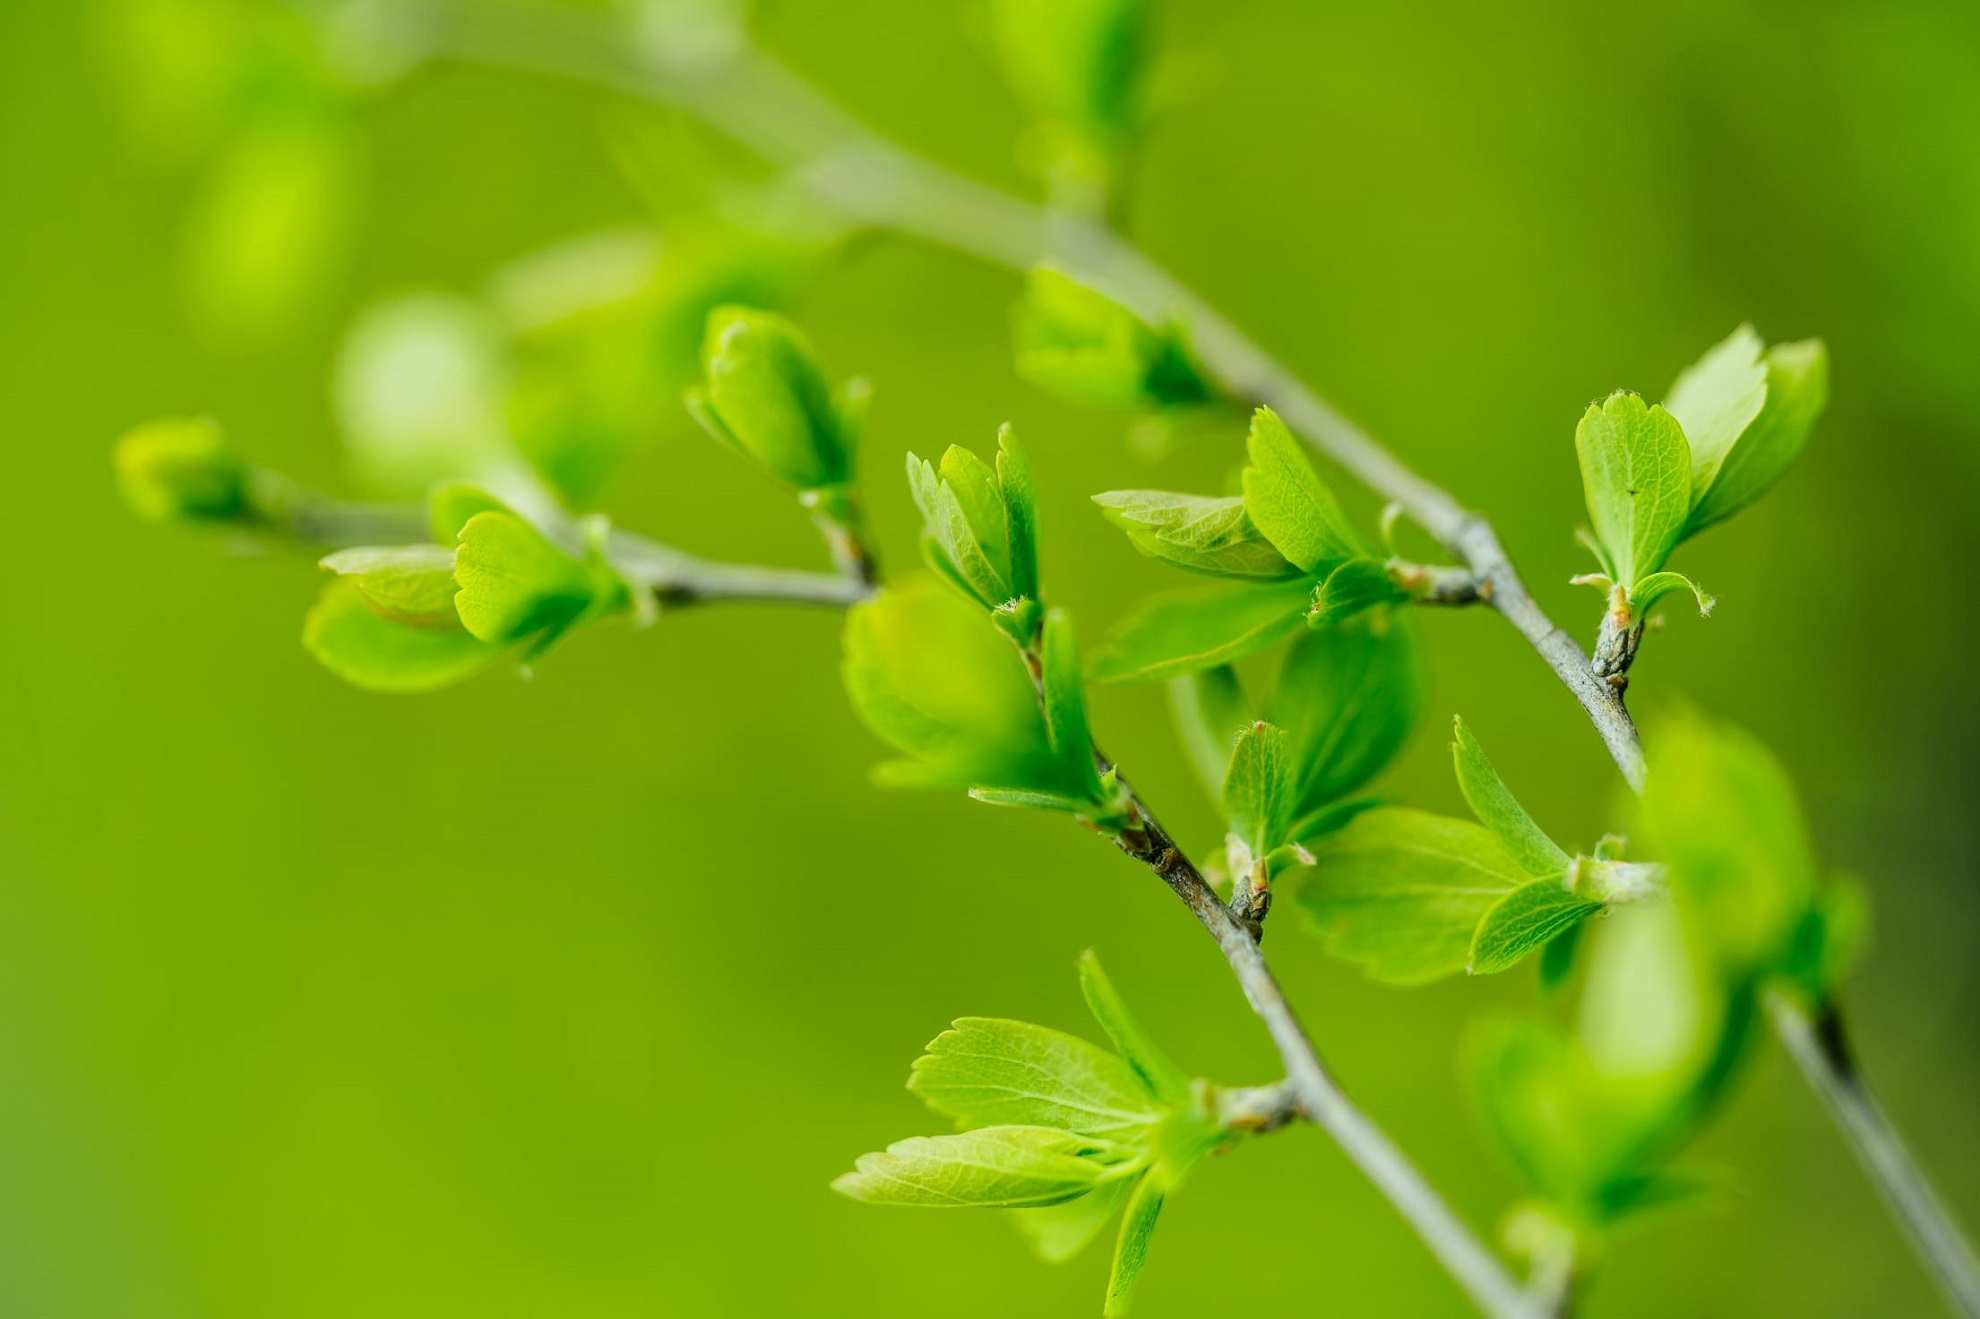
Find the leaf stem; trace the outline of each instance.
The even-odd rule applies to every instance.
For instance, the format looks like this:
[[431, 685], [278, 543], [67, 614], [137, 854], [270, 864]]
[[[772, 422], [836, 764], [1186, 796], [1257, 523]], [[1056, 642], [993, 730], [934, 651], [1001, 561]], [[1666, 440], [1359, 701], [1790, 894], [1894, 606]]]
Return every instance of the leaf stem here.
[[1980, 1319], [1980, 1265], [1942, 1202], [1931, 1188], [1861, 1075], [1850, 1048], [1839, 1007], [1829, 1002], [1812, 1014], [1783, 994], [1769, 996], [1768, 1005], [1777, 1034], [1852, 1146], [1862, 1165], [1908, 1234], [1920, 1258], [1937, 1281], [1955, 1312], [1969, 1319]]

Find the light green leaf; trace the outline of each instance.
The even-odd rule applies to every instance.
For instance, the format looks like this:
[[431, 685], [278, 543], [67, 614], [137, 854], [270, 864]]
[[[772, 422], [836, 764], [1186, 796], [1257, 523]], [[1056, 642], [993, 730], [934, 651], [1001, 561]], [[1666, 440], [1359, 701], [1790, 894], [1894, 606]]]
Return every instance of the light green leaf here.
[[450, 484], [434, 490], [428, 500], [428, 513], [431, 531], [436, 542], [445, 547], [455, 546], [466, 523], [479, 513], [492, 511], [513, 512], [509, 504], [482, 488], [466, 484]]
[[463, 625], [475, 635], [491, 642], [509, 642], [532, 636], [551, 641], [589, 612], [598, 602], [598, 584], [585, 564], [554, 544], [524, 518], [504, 510], [477, 513], [462, 528], [453, 571], [459, 587], [454, 604]]
[[1692, 592], [1701, 616], [1709, 616], [1716, 601], [1694, 582], [1683, 574], [1664, 570], [1637, 581], [1629, 591], [1631, 606], [1637, 617], [1641, 617], [1665, 595], [1682, 590]]
[[1173, 679], [1168, 686], [1173, 719], [1192, 766], [1212, 799], [1220, 800], [1237, 739], [1255, 720], [1235, 670], [1225, 665]]
[[1090, 665], [1091, 677], [1100, 682], [1145, 681], [1170, 678], [1233, 662], [1261, 650], [1300, 629], [1307, 598], [1307, 585], [1297, 581], [1166, 594], [1145, 599], [1120, 623]]
[[1081, 406], [1122, 410], [1200, 404], [1209, 393], [1177, 335], [1156, 331], [1114, 300], [1050, 267], [1038, 267], [1031, 275], [1013, 316], [1016, 370], [1021, 377], [1039, 389]]
[[1088, 1193], [1105, 1181], [1132, 1174], [1131, 1153], [1111, 1143], [1044, 1127], [1000, 1125], [952, 1135], [910, 1138], [890, 1145], [885, 1152], [860, 1156], [853, 1171], [833, 1181], [833, 1190], [866, 1203], [931, 1207], [1018, 1208], [1058, 1204]]
[[1301, 575], [1299, 569], [1285, 559], [1250, 520], [1241, 497], [1211, 498], [1144, 490], [1107, 491], [1093, 497], [1108, 519], [1124, 531], [1135, 548], [1146, 555], [1191, 571], [1213, 576], [1272, 580]]
[[1288, 829], [1293, 814], [1297, 768], [1292, 757], [1292, 740], [1283, 729], [1258, 721], [1238, 739], [1221, 795], [1231, 832], [1244, 841], [1253, 857], [1262, 859], [1288, 839]]
[[367, 603], [383, 617], [403, 622], [457, 622], [453, 598], [456, 590], [453, 551], [437, 545], [423, 544], [397, 547], [357, 547], [336, 552], [319, 561], [323, 568], [350, 579]]
[[1475, 816], [1500, 839], [1531, 876], [1563, 876], [1573, 859], [1535, 823], [1504, 784], [1477, 741], [1460, 719], [1453, 720], [1454, 740], [1452, 746], [1455, 769], [1460, 789]]
[[934, 1110], [955, 1119], [960, 1129], [1006, 1125], [1051, 1127], [1081, 1135], [1135, 1143], [1163, 1116], [1160, 1107], [1135, 1073], [1123, 1060], [1081, 1039], [1040, 1026], [1002, 1019], [963, 1018], [929, 1044], [927, 1053], [914, 1064], [908, 1087]]
[[478, 639], [454, 622], [431, 626], [391, 621], [377, 614], [348, 579], [339, 578], [328, 583], [304, 621], [304, 647], [329, 671], [355, 686], [375, 692], [426, 692], [460, 682], [486, 669], [504, 656], [504, 647]]
[[1190, 1079], [1152, 1042], [1128, 1010], [1091, 949], [1080, 956], [1079, 970], [1082, 992], [1090, 1011], [1148, 1092], [1166, 1106], [1179, 1109], [1193, 1102]]
[[1079, 137], [1098, 151], [1112, 144], [1136, 119], [1136, 78], [1145, 46], [1147, 7], [1145, 0], [991, 0], [994, 43], [1007, 80], [1030, 115]]
[[1373, 978], [1399, 984], [1420, 983], [1464, 971], [1470, 959], [1473, 934], [1483, 917], [1505, 895], [1529, 880], [1519, 863], [1490, 832], [1478, 825], [1405, 808], [1381, 808], [1361, 814], [1342, 830], [1312, 847], [1317, 867], [1297, 898], [1329, 953], [1362, 967]]
[[1762, 409], [1767, 396], [1767, 368], [1761, 359], [1765, 346], [1750, 324], [1743, 324], [1681, 374], [1668, 393], [1663, 407], [1681, 424], [1692, 454], [1692, 493], [1694, 504], [1704, 499], [1731, 449]]
[[1009, 543], [1011, 588], [1014, 596], [1039, 599], [1039, 576], [1037, 542], [1038, 526], [1037, 495], [1029, 463], [1008, 424], [1000, 428], [995, 469], [1004, 504]]
[[1323, 577], [1342, 562], [1362, 554], [1360, 543], [1330, 490], [1321, 481], [1289, 430], [1270, 408], [1260, 408], [1254, 413], [1247, 445], [1249, 465], [1243, 473], [1244, 505], [1251, 519], [1284, 557], [1309, 574]]
[[1364, 556], [1350, 559], [1333, 569], [1315, 589], [1307, 620], [1310, 626], [1320, 628], [1336, 625], [1381, 605], [1406, 602], [1411, 596], [1391, 579], [1385, 562]]
[[1271, 721], [1287, 729], [1293, 740], [1293, 757], [1300, 770], [1296, 809], [1302, 816], [1319, 811], [1365, 786], [1390, 762], [1408, 738], [1417, 718], [1422, 683], [1412, 628], [1400, 613], [1371, 614], [1339, 627], [1302, 633], [1289, 649], [1269, 711]]
[[1086, 800], [1098, 804], [1107, 797], [1101, 784], [1087, 718], [1083, 676], [1069, 618], [1062, 609], [1049, 610], [1044, 623], [1041, 662], [1041, 680], [1047, 729], [1053, 747], [1064, 768], [1064, 782], [1078, 787]]
[[1015, 1225], [1030, 1242], [1035, 1253], [1046, 1262], [1057, 1263], [1069, 1260], [1081, 1251], [1102, 1231], [1134, 1187], [1126, 1178], [1104, 1182], [1084, 1196], [1055, 1206], [1007, 1211]]
[[[1092, 800], [1046, 791], [1022, 788], [1000, 788], [973, 784], [967, 791], [971, 799], [987, 804], [1076, 815], [1089, 815], [1096, 809]], [[917, 771], [902, 775], [895, 766], [883, 765], [876, 770], [876, 776], [883, 786], [941, 786], [941, 781], [929, 782]]]
[[241, 518], [248, 510], [249, 467], [233, 449], [216, 423], [203, 419], [167, 419], [142, 424], [119, 438], [114, 453], [114, 470], [125, 501], [138, 516], [157, 522], [179, 519], [225, 521]]
[[1486, 1124], [1532, 1186], [1573, 1222], [1596, 1225], [1604, 1218], [1599, 1208], [1605, 1186], [1630, 1170], [1624, 1153], [1634, 1133], [1624, 1132], [1604, 1104], [1604, 1087], [1574, 1043], [1552, 1028], [1533, 1021], [1490, 1021], [1477, 1024], [1467, 1040], [1466, 1062]]
[[774, 314], [732, 305], [717, 308], [709, 314], [703, 352], [704, 384], [689, 394], [689, 408], [706, 431], [796, 489], [805, 491], [845, 485], [852, 475], [851, 443], [827, 378], [809, 341], [790, 321]]
[[1154, 1174], [1143, 1176], [1131, 1195], [1117, 1242], [1104, 1311], [1106, 1319], [1128, 1315], [1134, 1289], [1145, 1267], [1149, 1243], [1164, 1200], [1165, 1186]]
[[1826, 346], [1818, 339], [1773, 346], [1766, 354], [1767, 389], [1765, 404], [1722, 460], [1710, 488], [1693, 494], [1696, 502], [1684, 533], [1689, 536], [1743, 509], [1776, 483], [1798, 456], [1828, 400], [1829, 370]]
[[1690, 452], [1681, 426], [1662, 407], [1648, 406], [1636, 395], [1618, 392], [1602, 403], [1591, 405], [1577, 426], [1576, 441], [1588, 510], [1596, 533], [1605, 546], [1619, 582], [1631, 584], [1660, 570], [1684, 528], [1690, 507]]
[[1476, 928], [1466, 969], [1469, 974], [1480, 975], [1502, 972], [1603, 908], [1600, 904], [1578, 897], [1567, 889], [1561, 875], [1533, 880], [1503, 897], [1488, 910]]

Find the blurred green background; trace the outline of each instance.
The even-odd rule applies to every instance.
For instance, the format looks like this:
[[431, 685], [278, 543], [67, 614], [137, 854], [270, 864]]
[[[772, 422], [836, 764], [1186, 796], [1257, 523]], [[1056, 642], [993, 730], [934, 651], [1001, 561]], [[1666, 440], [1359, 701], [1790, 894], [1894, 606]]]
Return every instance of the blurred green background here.
[[[609, 145], [623, 102], [542, 78], [435, 64], [364, 100], [334, 195], [349, 204], [355, 254], [285, 334], [215, 335], [185, 295], [183, 228], [213, 196], [198, 161], [155, 149], [117, 56], [132, 11], [63, 0], [0, 5], [0, 438], [0, 1314], [140, 1317], [1087, 1314], [1097, 1311], [1106, 1251], [1049, 1269], [992, 1217], [873, 1211], [825, 1189], [855, 1154], [936, 1124], [900, 1087], [917, 1049], [955, 1014], [1012, 1015], [1086, 1032], [1072, 961], [1089, 944], [1184, 1065], [1229, 1081], [1270, 1079], [1274, 1058], [1211, 945], [1152, 880], [1061, 820], [870, 788], [878, 748], [843, 708], [831, 617], [737, 607], [584, 634], [523, 683], [501, 674], [428, 698], [367, 697], [318, 670], [296, 643], [315, 567], [136, 522], [115, 498], [106, 453], [118, 431], [154, 413], [213, 412], [256, 459], [335, 485], [340, 464], [328, 383], [338, 341], [366, 303], [413, 287], [476, 291], [494, 267], [556, 238], [644, 214]], [[1743, 318], [1772, 340], [1822, 334], [1834, 354], [1834, 405], [1782, 489], [1684, 554], [1722, 606], [1656, 636], [1636, 674], [1641, 712], [1678, 693], [1763, 735], [1798, 775], [1825, 858], [1868, 882], [1879, 925], [1852, 1002], [1871, 1075], [1952, 1202], [1980, 1221], [1980, 899], [1974, 851], [1974, 497], [1980, 470], [1980, 10], [1966, 0], [1731, 0], [1641, 5], [1177, 1], [1162, 31], [1189, 63], [1190, 102], [1154, 130], [1135, 175], [1134, 236], [1408, 459], [1493, 516], [1546, 606], [1588, 635], [1571, 426], [1588, 400], [1622, 385], [1652, 393]], [[914, 552], [899, 455], [1020, 426], [1043, 484], [1048, 584], [1095, 636], [1135, 595], [1173, 581], [1102, 524], [1085, 495], [1121, 485], [1216, 488], [1239, 451], [1234, 427], [1151, 463], [1113, 422], [1052, 405], [1013, 378], [1005, 338], [1013, 276], [898, 241], [860, 244], [797, 308], [835, 370], [873, 376], [872, 512], [894, 565]], [[1813, 1099], [1771, 1047], [1703, 1152], [1736, 1170], [1741, 1193], [1722, 1213], [1655, 1224], [1602, 1267], [1592, 1315], [1931, 1315], [1936, 1298]], [[1296, 1130], [1206, 1167], [1165, 1215], [1137, 1314], [1377, 1315], [1462, 1315], [1465, 1302], [1396, 1217], [1317, 1132]], [[1482, 1228], [1517, 1192], [1458, 1093], [1454, 1048], [1467, 1017], [1537, 999], [1529, 975], [1395, 992], [1326, 962], [1288, 919], [1272, 950], [1327, 1054], [1350, 1088]], [[787, 0], [757, 14], [759, 38], [889, 133], [989, 180], [1022, 188], [1010, 145], [1019, 121], [954, 4]], [[1457, 614], [1423, 620], [1435, 677], [1425, 725], [1388, 787], [1411, 802], [1455, 809], [1441, 722], [1462, 710], [1533, 811], [1561, 837], [1590, 841], [1614, 820], [1615, 774], [1570, 700], [1500, 622]], [[704, 553], [814, 566], [823, 555], [782, 494], [680, 420], [612, 500], [622, 521]], [[1189, 838], [1216, 826], [1169, 740], [1157, 689], [1100, 693], [1102, 738]]]

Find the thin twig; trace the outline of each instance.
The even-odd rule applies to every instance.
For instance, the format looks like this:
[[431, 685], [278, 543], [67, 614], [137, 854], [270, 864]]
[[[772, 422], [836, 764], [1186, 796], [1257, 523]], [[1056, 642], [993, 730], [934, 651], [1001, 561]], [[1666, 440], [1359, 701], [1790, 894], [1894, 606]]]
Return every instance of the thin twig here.
[[705, 560], [629, 533], [613, 532], [611, 544], [614, 565], [628, 579], [651, 592], [656, 602], [663, 605], [728, 602], [776, 602], [844, 609], [870, 597], [876, 589], [860, 578], [843, 574], [830, 574]]
[[1786, 996], [1774, 994], [1768, 1005], [1778, 1034], [1814, 1091], [1821, 1097], [1852, 1146], [1863, 1167], [1909, 1235], [1921, 1259], [1940, 1286], [1955, 1311], [1969, 1319], [1980, 1319], [1980, 1264], [1865, 1083], [1852, 1055], [1838, 1010], [1832, 1005], [1813, 1016]]

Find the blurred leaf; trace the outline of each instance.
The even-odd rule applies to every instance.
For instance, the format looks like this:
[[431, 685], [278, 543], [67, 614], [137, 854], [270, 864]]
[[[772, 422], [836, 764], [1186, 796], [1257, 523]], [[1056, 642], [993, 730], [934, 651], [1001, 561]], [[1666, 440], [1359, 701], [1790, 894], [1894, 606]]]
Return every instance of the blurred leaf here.
[[1212, 800], [1220, 800], [1237, 739], [1255, 720], [1234, 668], [1220, 666], [1172, 680], [1168, 686], [1173, 719], [1191, 764]]
[[1566, 888], [1562, 876], [1535, 879], [1501, 898], [1485, 914], [1474, 932], [1466, 972], [1474, 975], [1495, 974], [1508, 969], [1602, 909], [1602, 904], [1579, 897]]
[[1147, 1037], [1102, 969], [1095, 953], [1090, 949], [1080, 954], [1079, 971], [1082, 992], [1089, 1009], [1122, 1057], [1151, 1095], [1170, 1108], [1180, 1108], [1193, 1102], [1190, 1079]]
[[322, 567], [349, 579], [368, 605], [385, 618], [408, 623], [456, 622], [453, 551], [437, 545], [422, 544], [396, 547], [358, 547], [331, 554], [320, 561]]
[[1090, 663], [1090, 673], [1097, 682], [1146, 681], [1180, 676], [1235, 661], [1267, 647], [1301, 628], [1308, 587], [1302, 581], [1173, 593], [1144, 599], [1117, 627]]
[[360, 688], [380, 692], [425, 692], [460, 682], [495, 664], [506, 652], [502, 646], [480, 640], [456, 624], [425, 625], [396, 622], [378, 615], [348, 578], [328, 582], [305, 621], [303, 640], [308, 651], [333, 674]]
[[1136, 87], [1146, 38], [1146, 0], [990, 0], [995, 45], [1007, 79], [1026, 111], [1034, 118], [1056, 124], [1102, 148], [1114, 142], [1137, 117]]
[[1301, 571], [1283, 557], [1250, 520], [1241, 497], [1217, 499], [1144, 490], [1107, 492], [1093, 497], [1109, 520], [1122, 529], [1139, 552], [1191, 571], [1222, 577], [1273, 579], [1299, 576]]
[[476, 515], [485, 512], [513, 512], [509, 504], [485, 489], [468, 484], [454, 484], [435, 488], [428, 500], [428, 513], [431, 532], [436, 542], [446, 547], [455, 545], [468, 522]]
[[1008, 1211], [1010, 1216], [1040, 1258], [1051, 1263], [1064, 1262], [1079, 1253], [1102, 1231], [1134, 1187], [1126, 1178], [1103, 1183], [1091, 1192], [1074, 1200], [1048, 1207]]
[[1301, 815], [1315, 812], [1362, 788], [1388, 765], [1405, 742], [1416, 720], [1423, 683], [1409, 621], [1395, 613], [1365, 616], [1348, 625], [1300, 634], [1289, 649], [1269, 711], [1271, 720], [1288, 730], [1300, 776], [1295, 808]]
[[1605, 548], [1618, 583], [1628, 588], [1662, 568], [1684, 527], [1690, 506], [1691, 458], [1683, 430], [1670, 414], [1630, 393], [1618, 393], [1589, 408], [1576, 429], [1576, 443], [1588, 509], [1595, 533]]
[[1820, 339], [1773, 346], [1765, 355], [1767, 386], [1765, 405], [1721, 461], [1710, 488], [1694, 494], [1695, 504], [1684, 534], [1695, 533], [1743, 509], [1778, 481], [1801, 451], [1828, 400], [1828, 352]]
[[1238, 739], [1223, 788], [1222, 799], [1231, 832], [1245, 843], [1253, 859], [1262, 859], [1287, 840], [1293, 812], [1297, 768], [1293, 760], [1291, 739], [1283, 729], [1258, 721]]
[[1478, 825], [1405, 808], [1381, 808], [1361, 814], [1339, 832], [1311, 847], [1318, 866], [1297, 897], [1329, 953], [1359, 966], [1373, 978], [1399, 984], [1417, 984], [1466, 970], [1475, 931], [1493, 905], [1529, 879], [1518, 862], [1490, 832]]
[[1153, 330], [1126, 308], [1048, 266], [1033, 270], [1013, 315], [1016, 370], [1021, 377], [1041, 390], [1080, 406], [1122, 410], [1191, 405], [1205, 402], [1209, 394], [1178, 335]]
[[120, 490], [128, 506], [140, 516], [153, 521], [188, 520], [234, 520], [247, 513], [250, 470], [213, 421], [203, 419], [172, 419], [147, 422], [119, 438], [114, 453], [114, 469]]
[[1162, 1117], [1160, 1108], [1132, 1069], [1120, 1059], [1081, 1039], [1039, 1026], [1001, 1019], [963, 1018], [928, 1045], [928, 1052], [914, 1064], [908, 1087], [936, 1111], [955, 1119], [960, 1128], [1008, 1125], [1051, 1127], [1081, 1135], [1134, 1142]]
[[703, 352], [704, 384], [689, 393], [689, 409], [708, 433], [798, 491], [844, 486], [851, 478], [853, 443], [814, 350], [796, 326], [779, 315], [726, 305], [710, 312]]
[[1111, 1143], [1042, 1127], [1000, 1126], [945, 1136], [912, 1138], [890, 1145], [885, 1152], [860, 1156], [853, 1171], [835, 1180], [832, 1188], [854, 1199], [877, 1204], [934, 1207], [1016, 1208], [1057, 1204], [1081, 1196], [1110, 1178], [1130, 1175], [1129, 1152]]
[[1269, 408], [1259, 408], [1254, 414], [1248, 438], [1249, 465], [1243, 473], [1244, 506], [1252, 520], [1283, 556], [1309, 575], [1325, 576], [1343, 562], [1362, 554], [1360, 544], [1331, 491], [1323, 484], [1285, 424]]
[[1605, 1217], [1600, 1208], [1607, 1185], [1631, 1171], [1625, 1154], [1631, 1141], [1616, 1129], [1615, 1114], [1607, 1111], [1602, 1085], [1575, 1044], [1552, 1028], [1532, 1021], [1479, 1022], [1467, 1038], [1467, 1068], [1489, 1129], [1526, 1178], [1553, 1205], [1581, 1224], [1599, 1225]]
[[1531, 876], [1558, 878], [1566, 873], [1573, 859], [1548, 836], [1522, 808], [1491, 765], [1481, 746], [1459, 718], [1453, 720], [1453, 757], [1459, 786], [1474, 815], [1501, 840]]
[[1131, 1195], [1117, 1242], [1104, 1310], [1107, 1319], [1128, 1314], [1133, 1292], [1146, 1263], [1149, 1242], [1162, 1207], [1166, 1188], [1160, 1179], [1151, 1173], [1143, 1176]]

